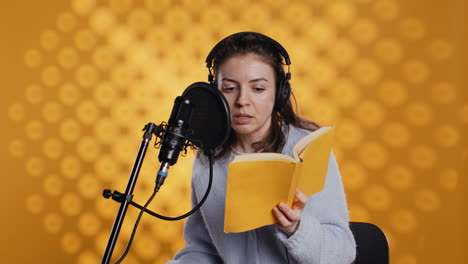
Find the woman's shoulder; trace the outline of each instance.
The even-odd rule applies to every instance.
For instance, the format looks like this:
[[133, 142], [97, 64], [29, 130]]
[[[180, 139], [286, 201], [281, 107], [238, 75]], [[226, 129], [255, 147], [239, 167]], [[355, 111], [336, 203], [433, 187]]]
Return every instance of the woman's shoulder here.
[[293, 125], [289, 125], [289, 129], [288, 136], [292, 138], [298, 138], [300, 139], [309, 134], [313, 132], [314, 131], [303, 128], [297, 127]]
[[[202, 171], [204, 170], [208, 170], [210, 165], [208, 156], [201, 152], [200, 153], [196, 153], [193, 163], [192, 171], [196, 172]], [[225, 165], [229, 163], [232, 159], [232, 155], [226, 155], [222, 157], [220, 157], [215, 163], [213, 159], [213, 166], [214, 164], [221, 165]]]
[[313, 132], [313, 131], [303, 128], [297, 127], [293, 125], [288, 125], [287, 130], [286, 134], [285, 132], [286, 138], [285, 136], [286, 141], [285, 145], [283, 149], [283, 153], [288, 155], [292, 155], [292, 152], [294, 147], [298, 141], [309, 134]]

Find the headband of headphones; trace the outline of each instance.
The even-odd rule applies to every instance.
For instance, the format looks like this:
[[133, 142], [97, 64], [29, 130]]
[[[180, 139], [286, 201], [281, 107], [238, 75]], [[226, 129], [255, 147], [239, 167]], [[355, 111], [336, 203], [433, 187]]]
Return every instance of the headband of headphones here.
[[[225, 40], [229, 38], [241, 38], [241, 37], [249, 35], [258, 36], [265, 39], [269, 41], [281, 55], [284, 59], [285, 60], [285, 64], [289, 66], [291, 63], [289, 56], [287, 52], [284, 48], [283, 46], [273, 39], [267, 36], [260, 33], [255, 32], [251, 32], [245, 31], [247, 32], [241, 32], [233, 34], [225, 38], [216, 44], [209, 54], [208, 55], [205, 61], [208, 69], [211, 69], [212, 67], [213, 60], [221, 43]], [[290, 77], [290, 75], [289, 71], [287, 75], [289, 75]]]
[[226, 39], [231, 38], [237, 40], [245, 36], [252, 36], [268, 41], [276, 50], [280, 54], [284, 60], [286, 66], [288, 66], [288, 70], [283, 76], [279, 76], [277, 82], [275, 100], [274, 109], [279, 111], [286, 105], [290, 98], [291, 91], [291, 87], [289, 81], [291, 78], [291, 74], [289, 70], [289, 65], [291, 64], [289, 56], [286, 50], [276, 41], [265, 35], [255, 32], [240, 32], [229, 36], [217, 43], [208, 55], [205, 61], [209, 72], [208, 79], [209, 83], [216, 87], [215, 80], [212, 70], [212, 68], [215, 56], [216, 56], [221, 45]]

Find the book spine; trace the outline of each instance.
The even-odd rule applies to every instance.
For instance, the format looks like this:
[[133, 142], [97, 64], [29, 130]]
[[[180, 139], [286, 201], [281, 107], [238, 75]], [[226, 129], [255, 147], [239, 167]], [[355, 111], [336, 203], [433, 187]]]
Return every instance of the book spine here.
[[295, 195], [296, 191], [298, 182], [299, 182], [299, 178], [302, 173], [302, 162], [298, 163], [295, 163], [294, 169], [291, 182], [289, 189], [288, 196], [288, 200], [286, 204], [290, 207], [292, 207], [293, 201], [294, 203]]

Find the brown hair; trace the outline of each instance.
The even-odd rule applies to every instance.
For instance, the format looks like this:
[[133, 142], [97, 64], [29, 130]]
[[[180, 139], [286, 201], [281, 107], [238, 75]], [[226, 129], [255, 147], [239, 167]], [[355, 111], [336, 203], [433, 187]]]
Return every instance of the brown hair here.
[[[283, 61], [283, 57], [269, 38], [261, 34], [253, 33], [237, 34], [231, 35], [219, 43], [213, 55], [213, 74], [216, 75], [221, 65], [232, 57], [237, 55], [254, 54], [259, 56], [264, 59], [266, 63], [270, 64], [274, 70], [276, 83], [285, 79], [285, 74]], [[253, 143], [252, 147], [258, 152], [281, 152], [285, 144], [285, 133], [289, 125], [314, 131], [319, 128], [319, 125], [312, 121], [301, 118], [297, 115], [293, 108], [291, 98], [289, 98], [286, 104], [280, 109], [273, 110], [272, 115], [272, 126], [269, 134], [264, 141]], [[235, 141], [235, 133], [232, 129], [228, 139], [216, 152], [214, 159], [216, 160], [223, 157], [231, 152], [231, 148]], [[294, 100], [296, 111], [297, 111], [296, 101], [294, 95], [291, 96]]]

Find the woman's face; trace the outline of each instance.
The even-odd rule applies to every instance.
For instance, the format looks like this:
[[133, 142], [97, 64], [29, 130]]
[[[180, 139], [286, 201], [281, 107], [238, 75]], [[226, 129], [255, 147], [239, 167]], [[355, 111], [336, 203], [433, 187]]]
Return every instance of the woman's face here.
[[252, 137], [257, 140], [261, 140], [267, 135], [271, 125], [271, 118], [274, 105], [276, 85], [275, 84], [275, 75], [272, 66], [265, 62], [263, 58], [254, 54], [248, 54], [233, 56], [224, 62], [219, 68], [217, 72], [217, 83], [218, 87], [225, 97], [229, 105], [231, 111], [232, 127], [237, 136], [247, 136]]

